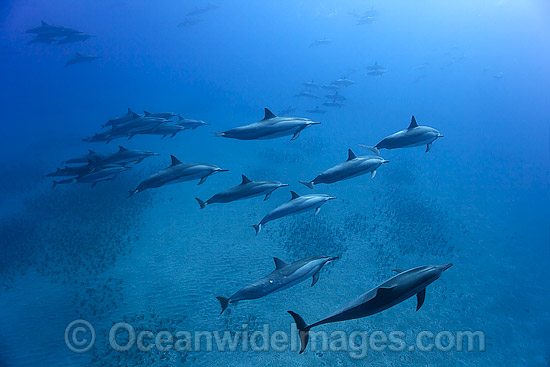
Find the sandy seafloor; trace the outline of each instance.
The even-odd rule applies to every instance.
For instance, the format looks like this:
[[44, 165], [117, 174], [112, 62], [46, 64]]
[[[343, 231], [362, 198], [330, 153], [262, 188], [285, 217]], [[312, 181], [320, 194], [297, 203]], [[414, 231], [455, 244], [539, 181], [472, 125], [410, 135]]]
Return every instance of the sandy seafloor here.
[[[463, 157], [451, 155], [443, 142], [436, 142], [428, 155], [420, 148], [382, 154], [392, 162], [380, 168], [374, 181], [365, 176], [333, 185], [319, 185], [314, 192], [332, 194], [339, 198], [324, 205], [317, 218], [310, 213], [269, 223], [257, 238], [250, 225], [259, 221], [264, 214], [290, 197], [288, 188], [277, 190], [266, 203], [259, 198], [200, 209], [192, 197], [204, 198], [239, 182], [241, 171], [254, 179], [280, 179], [302, 194], [310, 191], [296, 182], [327, 166], [327, 161], [339, 162], [347, 155], [339, 143], [330, 144], [306, 133], [297, 141], [262, 142], [261, 154], [249, 155], [243, 148], [238, 169], [208, 178], [204, 185], [188, 182], [125, 198], [128, 187], [151, 171], [166, 164], [166, 155], [113, 182], [91, 189], [87, 186], [74, 185], [27, 195], [27, 203], [13, 206], [20, 219], [4, 226], [20, 243], [10, 250], [10, 270], [3, 274], [4, 287], [0, 292], [0, 339], [4, 366], [138, 365], [156, 366], [177, 365], [210, 366], [222, 364], [238, 366], [351, 366], [358, 365], [385, 366], [547, 366], [549, 316], [546, 268], [535, 266], [549, 254], [524, 251], [525, 244], [541, 241], [540, 233], [530, 231], [530, 219], [514, 208], [519, 198], [501, 187], [482, 186], [474, 176], [464, 181], [468, 169], [452, 162]], [[246, 322], [253, 330], [268, 322], [271, 330], [290, 330], [291, 319], [285, 310], [294, 310], [312, 322], [392, 275], [391, 269], [454, 262], [454, 266], [429, 288], [423, 309], [415, 312], [416, 300], [412, 299], [369, 318], [321, 326], [319, 330], [404, 330], [409, 344], [414, 342], [414, 334], [422, 330], [482, 330], [486, 335], [486, 352], [371, 352], [362, 360], [351, 359], [346, 352], [227, 352], [115, 352], [108, 346], [107, 331], [115, 322], [127, 321], [139, 328], [154, 330], [238, 330]], [[272, 255], [290, 261], [314, 254], [342, 256], [322, 271], [320, 281], [311, 289], [309, 281], [259, 300], [232, 305], [221, 317], [217, 295], [230, 296], [240, 287], [274, 270]], [[75, 354], [67, 350], [62, 337], [67, 323], [80, 317], [93, 323], [98, 334], [94, 348], [86, 354]], [[217, 165], [232, 165], [220, 150]], [[303, 159], [315, 151], [315, 159]], [[453, 166], [453, 170], [439, 169], [446, 165]]]

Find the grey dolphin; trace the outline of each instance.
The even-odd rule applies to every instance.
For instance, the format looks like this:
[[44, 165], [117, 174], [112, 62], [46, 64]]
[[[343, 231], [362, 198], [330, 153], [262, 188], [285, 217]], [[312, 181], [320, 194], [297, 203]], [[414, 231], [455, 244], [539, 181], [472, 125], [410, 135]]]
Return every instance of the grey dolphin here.
[[318, 325], [361, 318], [375, 314], [385, 310], [404, 301], [412, 296], [417, 295], [417, 312], [423, 304], [425, 297], [425, 288], [440, 277], [443, 272], [452, 266], [452, 263], [444, 265], [434, 265], [417, 267], [405, 271], [395, 270], [399, 273], [376, 287], [366, 292], [320, 321], [307, 325], [301, 316], [291, 311], [288, 311], [293, 317], [300, 334], [301, 347], [300, 354], [304, 351], [307, 345], [309, 338], [309, 330]]
[[385, 74], [386, 70], [384, 69], [380, 69], [378, 70], [374, 70], [367, 72], [367, 75], [370, 76], [380, 76], [384, 74]]
[[310, 88], [320, 88], [321, 86], [321, 85], [316, 83], [312, 80], [313, 81], [309, 81], [302, 83], [305, 87]]
[[77, 33], [72, 33], [61, 39], [57, 41], [58, 46], [59, 45], [78, 42], [81, 41], [85, 41], [89, 39], [89, 38], [96, 37], [95, 35], [88, 34], [81, 32], [75, 32]]
[[77, 176], [89, 173], [92, 168], [93, 167], [88, 164], [84, 164], [86, 165], [72, 166], [66, 166], [62, 168], [56, 168], [58, 169], [54, 172], [46, 174], [45, 177], [60, 177]]
[[170, 135], [170, 139], [174, 137], [180, 132], [189, 129], [184, 127], [171, 122], [172, 123], [163, 123], [153, 128], [148, 128], [148, 129], [133, 133], [130, 136], [130, 138], [134, 136], [139, 134], [144, 135], [162, 135], [161, 139], [165, 138], [166, 136]]
[[313, 190], [315, 184], [323, 183], [328, 184], [356, 177], [371, 172], [371, 178], [375, 177], [377, 168], [383, 164], [390, 162], [378, 156], [367, 156], [357, 157], [350, 148], [348, 151], [348, 159], [345, 161], [323, 172], [312, 180], [310, 181], [298, 181]]
[[173, 124], [181, 126], [187, 129], [191, 129], [194, 130], [202, 126], [210, 125], [210, 123], [205, 122], [201, 120], [187, 119], [180, 116], [178, 116], [178, 120], [174, 121]]
[[379, 62], [375, 61], [376, 62], [372, 65], [367, 66], [367, 70], [373, 71], [380, 70], [385, 70], [385, 67], [377, 63]]
[[209, 176], [217, 172], [222, 172], [229, 171], [220, 168], [214, 165], [199, 163], [183, 163], [171, 154], [171, 160], [172, 162], [170, 166], [155, 173], [140, 183], [135, 190], [130, 191], [130, 196], [136, 193], [144, 191], [148, 189], [157, 188], [166, 185], [198, 179], [200, 179], [198, 185], [204, 183]]
[[66, 67], [72, 65], [80, 63], [90, 63], [95, 60], [101, 57], [100, 56], [84, 55], [77, 52], [76, 51], [76, 55], [72, 58], [67, 61], [65, 65]]
[[306, 110], [307, 113], [316, 114], [323, 114], [323, 115], [328, 111], [319, 108], [317, 105], [314, 109], [312, 109]]
[[114, 119], [112, 119], [108, 121], [104, 124], [102, 126], [103, 128], [108, 126], [112, 126], [114, 127], [121, 124], [131, 121], [140, 117], [141, 116], [135, 113], [128, 107], [127, 113], [126, 114]]
[[443, 135], [439, 133], [439, 131], [431, 127], [418, 125], [413, 114], [409, 128], [400, 131], [388, 136], [378, 143], [376, 146], [372, 147], [364, 145], [359, 145], [370, 150], [379, 156], [379, 149], [390, 149], [414, 147], [426, 145], [426, 152], [428, 152], [431, 148], [432, 143], [438, 138], [443, 137]]
[[289, 186], [285, 184], [275, 181], [252, 181], [242, 174], [242, 180], [241, 184], [224, 191], [216, 194], [206, 201], [202, 201], [200, 198], [195, 198], [199, 204], [201, 209], [205, 209], [206, 205], [217, 203], [227, 203], [239, 200], [265, 195], [264, 201], [269, 199], [270, 196], [277, 188]]
[[326, 38], [322, 39], [320, 39], [316, 40], [310, 44], [309, 48], [322, 45], [327, 45], [333, 42], [331, 41], [333, 40]]
[[331, 101], [333, 102], [325, 102], [322, 104], [328, 107], [336, 107], [340, 108], [345, 105], [344, 104], [340, 102], [336, 101]]
[[179, 117], [179, 114], [171, 112], [165, 112], [151, 113], [147, 111], [144, 111], [144, 116], [147, 117], [155, 117], [165, 119], [167, 120], [172, 118], [173, 117]]
[[288, 264], [278, 258], [274, 258], [276, 268], [273, 272], [251, 284], [244, 287], [228, 298], [217, 296], [222, 308], [222, 314], [230, 303], [236, 303], [240, 301], [256, 299], [263, 297], [269, 294], [289, 288], [302, 282], [308, 278], [313, 277], [311, 286], [315, 285], [319, 278], [320, 271], [325, 264], [331, 261], [338, 259], [338, 257], [320, 256], [312, 256], [297, 261], [290, 264]]
[[351, 80], [346, 78], [347, 77], [343, 77], [341, 78], [336, 80], [331, 83], [333, 85], [338, 86], [342, 86], [346, 87], [355, 84], [355, 82]]
[[265, 116], [263, 120], [247, 125], [234, 128], [230, 130], [217, 134], [217, 136], [242, 140], [269, 139], [292, 135], [291, 140], [294, 140], [300, 135], [301, 131], [310, 126], [320, 124], [320, 122], [315, 122], [307, 118], [287, 117], [278, 117], [269, 110], [270, 109], [265, 108]]
[[25, 33], [30, 34], [34, 34], [40, 36], [46, 36], [54, 38], [56, 37], [60, 37], [76, 33], [79, 33], [79, 31], [69, 28], [62, 26], [49, 24], [41, 20], [41, 25], [33, 28], [28, 29]]
[[305, 97], [313, 99], [317, 99], [320, 97], [309, 91], [303, 91], [298, 94], [294, 96], [299, 97]]
[[130, 169], [129, 167], [114, 165], [113, 166], [101, 167], [92, 169], [88, 174], [81, 175], [76, 178], [76, 183], [91, 183], [93, 188], [97, 183], [104, 181], [108, 181], [112, 180], [118, 176], [122, 172]]
[[159, 156], [160, 154], [148, 151], [128, 149], [122, 146], [119, 146], [119, 150], [116, 152], [102, 158], [91, 159], [96, 167], [100, 167], [112, 164], [124, 165], [130, 163], [134, 162], [137, 164], [143, 161], [145, 158], [153, 156]]
[[332, 94], [325, 95], [326, 98], [331, 99], [335, 101], [344, 101], [348, 99], [344, 96], [339, 94], [337, 90], [336, 91], [336, 92]]
[[92, 150], [88, 150], [88, 154], [85, 155], [80, 157], [70, 159], [64, 162], [64, 164], [77, 164], [86, 163], [91, 160], [94, 161], [98, 159], [103, 159], [107, 155], [98, 153]]
[[318, 214], [322, 205], [326, 203], [329, 200], [337, 198], [324, 194], [313, 194], [301, 196], [295, 192], [291, 190], [291, 200], [279, 206], [266, 215], [259, 223], [251, 226], [255, 229], [257, 235], [260, 233], [262, 226], [271, 221], [287, 216], [299, 214], [311, 210], [315, 210], [314, 215]]

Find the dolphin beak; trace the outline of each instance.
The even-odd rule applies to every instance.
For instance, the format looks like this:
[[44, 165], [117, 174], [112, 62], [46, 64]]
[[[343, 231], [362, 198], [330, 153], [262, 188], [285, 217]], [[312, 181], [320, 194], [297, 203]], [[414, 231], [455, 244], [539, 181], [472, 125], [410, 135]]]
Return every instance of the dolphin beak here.
[[452, 266], [454, 265], [452, 263], [448, 263], [450, 264], [444, 265], [441, 267], [443, 268], [442, 271], [444, 271], [448, 269]]
[[388, 163], [391, 161], [387, 160], [383, 160], [382, 163]]
[[338, 199], [337, 198], [337, 197], [329, 197], [328, 200]]
[[218, 169], [217, 172], [227, 172], [230, 170], [226, 169]]
[[326, 261], [328, 262], [340, 259], [339, 257], [331, 257]]
[[290, 185], [288, 184], [283, 184], [285, 183], [281, 184], [280, 183], [279, 187], [286, 187]]
[[438, 138], [446, 137], [443, 135], [443, 134], [439, 134]]
[[309, 124], [314, 125], [321, 124], [321, 122], [312, 122]]

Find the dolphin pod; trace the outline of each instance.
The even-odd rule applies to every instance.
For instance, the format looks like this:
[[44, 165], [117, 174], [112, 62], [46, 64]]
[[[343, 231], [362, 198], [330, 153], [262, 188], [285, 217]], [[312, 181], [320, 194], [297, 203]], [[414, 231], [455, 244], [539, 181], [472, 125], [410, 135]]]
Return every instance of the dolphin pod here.
[[308, 343], [309, 337], [309, 330], [314, 327], [324, 324], [361, 318], [375, 314], [394, 306], [415, 295], [417, 296], [417, 312], [424, 303], [426, 292], [426, 287], [439, 278], [443, 272], [452, 266], [452, 264], [436, 265], [418, 267], [403, 271], [397, 270], [398, 274], [372, 289], [363, 294], [321, 320], [309, 325], [307, 325], [303, 318], [293, 311], [287, 311], [294, 319], [299, 332], [301, 344], [300, 355], [304, 351]]
[[313, 210], [315, 216], [320, 212], [321, 206], [328, 201], [337, 198], [324, 194], [317, 194], [301, 196], [295, 192], [291, 190], [291, 200], [279, 206], [267, 214], [258, 224], [252, 225], [256, 232], [256, 235], [260, 233], [263, 225], [271, 221], [287, 216], [294, 215], [308, 211]]
[[379, 149], [390, 149], [414, 147], [426, 145], [426, 152], [430, 151], [433, 142], [437, 139], [444, 136], [437, 130], [431, 127], [418, 125], [413, 114], [409, 127], [405, 129], [388, 136], [373, 147], [364, 145], [359, 145], [370, 150], [377, 155], [380, 154]]
[[338, 257], [320, 256], [311, 256], [288, 264], [278, 258], [274, 257], [275, 269], [273, 272], [251, 284], [244, 287], [228, 298], [218, 296], [216, 297], [219, 301], [222, 309], [220, 313], [224, 312], [230, 303], [236, 303], [245, 300], [257, 299], [272, 293], [286, 289], [298, 284], [310, 277], [313, 277], [311, 286], [314, 286], [319, 279], [319, 274], [322, 267], [331, 261], [338, 259]]

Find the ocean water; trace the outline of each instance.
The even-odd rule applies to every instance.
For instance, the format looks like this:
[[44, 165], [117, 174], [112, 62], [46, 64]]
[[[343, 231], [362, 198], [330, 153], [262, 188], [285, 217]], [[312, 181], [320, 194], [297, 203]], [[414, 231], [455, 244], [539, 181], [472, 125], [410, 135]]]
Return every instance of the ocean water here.
[[[0, 5], [0, 58], [2, 129], [0, 161], [0, 366], [212, 366], [219, 363], [236, 366], [550, 366], [549, 266], [550, 262], [550, 4], [543, 0], [453, 1], [229, 1], [3, 0]], [[302, 355], [294, 348], [244, 349], [244, 337], [234, 350], [208, 350], [206, 336], [194, 350], [162, 350], [154, 342], [159, 333], [167, 332], [175, 338], [178, 331], [215, 333], [271, 330], [261, 340], [279, 330], [299, 344], [290, 309], [312, 324], [395, 274], [391, 270], [446, 263], [455, 264], [427, 289], [424, 305], [417, 311], [414, 297], [373, 316], [319, 326], [312, 330], [352, 335], [354, 331], [383, 334], [401, 331], [408, 348], [398, 351], [372, 346], [359, 358], [352, 345], [368, 338], [355, 338], [341, 349], [334, 343], [326, 350], [313, 350], [313, 341]], [[310, 190], [300, 183], [347, 159], [349, 148], [359, 155], [373, 154], [358, 144], [373, 145], [391, 133], [407, 128], [413, 114], [420, 125], [432, 126], [443, 134], [427, 153], [425, 146], [380, 151], [389, 162], [380, 167], [374, 180], [368, 174]], [[114, 153], [120, 146], [158, 152], [107, 183], [53, 185], [47, 175], [67, 160], [87, 152]], [[323, 267], [314, 288], [309, 280], [266, 297], [231, 305], [222, 315], [216, 295], [226, 297], [274, 270], [273, 256], [291, 262], [313, 255], [341, 257]], [[129, 106], [135, 113], [172, 111], [186, 118], [203, 120], [211, 124], [161, 139], [157, 134], [115, 139], [108, 144], [81, 141], [103, 130], [100, 125], [127, 112]], [[212, 135], [263, 119], [266, 106], [276, 114], [290, 106], [296, 109], [290, 115], [323, 122], [304, 130], [297, 139], [237, 140]], [[210, 177], [198, 187], [198, 179], [140, 192], [129, 198], [127, 193], [152, 174], [170, 165], [170, 154], [185, 162], [204, 162], [230, 170]], [[205, 199], [241, 182], [241, 173], [254, 180], [276, 180], [290, 185], [276, 190], [267, 202], [260, 197], [200, 208], [194, 198]], [[324, 193], [338, 198], [325, 204], [317, 216], [311, 211], [268, 223], [256, 237], [251, 225], [291, 197], [290, 189], [302, 195]], [[49, 43], [35, 42], [27, 31], [43, 21], [95, 35], [87, 40], [60, 44], [61, 36]], [[114, 325], [123, 322], [143, 332], [152, 350], [116, 350], [130, 339], [123, 331], [108, 339]], [[347, 98], [341, 107], [325, 106], [332, 91], [302, 85], [309, 80], [326, 86], [342, 77], [355, 83], [337, 90]], [[84, 354], [70, 350], [90, 344], [91, 331], [67, 327], [74, 320], [85, 320], [94, 328], [95, 341]], [[481, 332], [470, 350], [458, 348], [457, 332]], [[78, 53], [98, 59], [65, 66]], [[379, 76], [367, 74], [375, 63], [384, 67]], [[415, 345], [421, 334], [422, 345], [435, 344], [428, 352]], [[318, 106], [327, 112], [321, 115], [305, 112]], [[309, 90], [319, 99], [295, 96]]]

